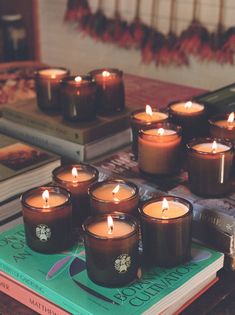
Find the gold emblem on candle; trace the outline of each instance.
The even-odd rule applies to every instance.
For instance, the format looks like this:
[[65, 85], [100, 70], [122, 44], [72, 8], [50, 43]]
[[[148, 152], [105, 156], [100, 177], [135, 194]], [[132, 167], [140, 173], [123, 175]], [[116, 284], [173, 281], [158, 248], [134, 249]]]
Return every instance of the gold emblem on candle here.
[[116, 270], [120, 273], [126, 273], [131, 265], [131, 257], [127, 254], [123, 254], [119, 255], [115, 261], [115, 270]]

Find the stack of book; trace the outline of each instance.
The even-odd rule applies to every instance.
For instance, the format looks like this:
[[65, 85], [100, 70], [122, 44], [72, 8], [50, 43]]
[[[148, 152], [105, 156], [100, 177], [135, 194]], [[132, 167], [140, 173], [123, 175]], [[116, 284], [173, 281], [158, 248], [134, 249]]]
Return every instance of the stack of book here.
[[[0, 267], [0, 290], [23, 303], [40, 314], [92, 314], [96, 315], [123, 314], [178, 314], [217, 281], [217, 271], [223, 267], [223, 254], [196, 244], [192, 245], [191, 260], [185, 264], [170, 268], [162, 268], [156, 267], [148, 270], [142, 269], [142, 276], [128, 286], [116, 288], [108, 288], [102, 287], [92, 282], [87, 275], [84, 248], [82, 244], [78, 244], [66, 252], [48, 255], [38, 253], [31, 250], [25, 243], [24, 227], [20, 225], [3, 233], [0, 237], [1, 248]], [[19, 246], [13, 246], [10, 240], [14, 240], [14, 244]]]
[[106, 177], [112, 177], [114, 176], [130, 180], [136, 183], [139, 187], [142, 201], [152, 197], [156, 197], [160, 195], [167, 194], [178, 196], [186, 199], [193, 204], [193, 237], [198, 241], [225, 253], [225, 258], [228, 266], [233, 270], [235, 270], [235, 192], [234, 192], [223, 198], [214, 199], [207, 199], [198, 197], [191, 192], [188, 187], [187, 174], [183, 169], [180, 174], [176, 176], [170, 176], [165, 178], [161, 178], [143, 175], [138, 168], [138, 163], [133, 159], [133, 155], [130, 150], [123, 150], [100, 161], [95, 163], [95, 167], [99, 169], [100, 173], [106, 174]]
[[40, 111], [37, 106], [35, 99], [23, 101], [2, 107], [2, 114], [3, 118], [0, 119], [0, 131], [48, 150], [77, 162], [89, 161], [100, 156], [126, 145], [131, 142], [131, 132], [129, 122], [130, 113], [128, 110], [108, 117], [98, 117], [94, 121], [87, 123], [69, 123], [64, 121], [62, 115], [48, 115]]
[[51, 174], [53, 169], [61, 164], [59, 156], [22, 142], [16, 139], [0, 133], [0, 183], [1, 187], [0, 194], [0, 230], [2, 231], [12, 225], [21, 220], [21, 214], [20, 195], [25, 191], [34, 187], [43, 185], [51, 182], [52, 176]]

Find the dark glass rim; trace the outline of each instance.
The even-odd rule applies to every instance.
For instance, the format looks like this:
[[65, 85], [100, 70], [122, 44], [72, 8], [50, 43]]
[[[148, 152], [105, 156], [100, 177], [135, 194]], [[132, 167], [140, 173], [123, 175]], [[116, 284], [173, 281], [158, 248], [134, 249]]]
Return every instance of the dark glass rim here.
[[39, 68], [34, 72], [36, 77], [44, 78], [43, 77], [43, 75], [39, 73], [41, 72], [39, 71], [46, 70], [55, 69], [62, 70], [66, 71], [66, 73], [61, 75], [58, 75], [58, 79], [61, 76], [68, 76], [70, 72], [69, 68], [68, 70], [67, 68], [54, 66], [55, 67], [50, 66], [52, 67], [44, 67], [40, 68], [42, 67]]
[[[220, 126], [216, 125], [216, 121], [217, 122], [221, 120], [227, 120], [229, 116], [232, 113], [222, 113], [214, 115], [208, 119], [208, 122], [209, 124], [219, 128], [229, 130], [227, 126]], [[233, 130], [235, 128], [234, 126]]]
[[[126, 202], [135, 198], [138, 194], [139, 193], [139, 189], [137, 185], [130, 181], [128, 181], [120, 179], [109, 179], [101, 182], [96, 183], [90, 186], [88, 190], [88, 193], [91, 198], [97, 201], [101, 201], [106, 204], [111, 203], [119, 204], [123, 202]], [[134, 194], [128, 198], [118, 201], [118, 202], [113, 200], [113, 201], [101, 199], [98, 198], [93, 195], [93, 191], [98, 188], [101, 187], [106, 184], [116, 184], [114, 183], [121, 184], [125, 184], [132, 188], [134, 190]]]
[[48, 190], [49, 192], [53, 192], [60, 193], [67, 197], [67, 199], [61, 204], [57, 206], [52, 206], [49, 208], [51, 213], [51, 211], [52, 209], [56, 211], [60, 210], [59, 209], [71, 204], [72, 203], [71, 199], [72, 200], [71, 194], [67, 189], [57, 186], [53, 185], [50, 185], [46, 186], [42, 186], [30, 189], [22, 194], [20, 199], [23, 206], [31, 210], [32, 211], [37, 211], [40, 209], [46, 210], [44, 211], [47, 212], [47, 208], [38, 207], [32, 206], [27, 203], [27, 198], [29, 198], [34, 192], [43, 193], [43, 191]]
[[[95, 80], [92, 76], [88, 74], [84, 75], [79, 75], [80, 74], [76, 75], [70, 75], [66, 76], [61, 79], [61, 84], [64, 85], [69, 85], [70, 81], [74, 81], [75, 84], [76, 82], [79, 86], [79, 84], [84, 85], [95, 85]], [[81, 77], [82, 79], [82, 81], [81, 82], [77, 82], [73, 80], [77, 77]]]
[[[139, 134], [140, 136], [147, 135], [150, 137], [160, 137], [157, 135], [150, 135], [145, 132], [152, 129], [157, 129], [161, 128], [173, 130], [175, 131], [177, 135], [181, 136], [182, 132], [182, 127], [178, 125], [174, 124], [170, 122], [158, 122], [160, 123], [155, 123], [148, 127], [149, 128], [141, 129], [139, 130]], [[172, 135], [165, 135], [165, 137], [170, 136]]]
[[88, 183], [97, 179], [98, 181], [99, 172], [96, 168], [88, 164], [82, 163], [81, 164], [77, 164], [63, 165], [59, 166], [52, 171], [52, 174], [53, 178], [57, 178], [55, 179], [60, 183], [68, 183], [71, 181], [66, 181], [59, 178], [58, 175], [61, 171], [72, 170], [73, 167], [75, 167], [79, 170], [82, 170], [90, 172], [92, 175], [93, 176], [89, 179], [82, 181], [75, 182], [79, 184], [85, 183]]
[[[233, 146], [232, 142], [226, 139], [217, 138], [211, 137], [203, 137], [201, 138], [193, 138], [190, 142], [186, 144], [186, 147], [189, 152], [193, 152], [198, 153], [204, 155], [212, 154], [213, 155], [218, 155], [223, 154], [227, 152], [229, 152], [233, 150]], [[203, 143], [213, 143], [213, 141], [217, 141], [215, 142], [228, 146], [229, 148], [230, 149], [219, 152], [211, 153], [213, 152], [205, 152], [198, 150], [194, 149], [193, 146]]]
[[[151, 221], [160, 222], [168, 220], [170, 221], [174, 221], [181, 220], [181, 219], [193, 214], [193, 207], [192, 203], [185, 199], [184, 198], [170, 195], [163, 195], [159, 197], [152, 198], [142, 203], [142, 204], [138, 209], [140, 215], [146, 218], [151, 219]], [[188, 212], [187, 212], [183, 215], [178, 217], [165, 219], [157, 218], [155, 218], [145, 213], [143, 209], [144, 209], [144, 207], [151, 203], [152, 203], [164, 200], [162, 199], [165, 198], [169, 201], [178, 201], [184, 205], [188, 207]]]
[[[108, 239], [115, 240], [126, 239], [134, 235], [138, 232], [138, 224], [137, 219], [133, 216], [132, 215], [116, 211], [116, 212], [101, 214], [95, 216], [91, 216], [86, 219], [82, 226], [84, 232], [91, 237], [95, 239], [110, 240]], [[93, 233], [89, 231], [89, 225], [99, 222], [103, 222], [107, 221], [107, 216], [111, 216], [114, 220], [114, 225], [115, 223], [115, 219], [121, 221], [128, 223], [133, 227], [133, 231], [130, 232], [122, 236], [118, 236], [110, 238], [104, 236], [100, 236]]]
[[115, 74], [118, 75], [122, 76], [123, 75], [123, 71], [119, 69], [115, 68], [98, 68], [100, 69], [95, 69], [89, 72], [89, 74], [92, 76], [96, 76], [94, 75], [99, 74], [103, 72], [103, 71], [107, 71]]

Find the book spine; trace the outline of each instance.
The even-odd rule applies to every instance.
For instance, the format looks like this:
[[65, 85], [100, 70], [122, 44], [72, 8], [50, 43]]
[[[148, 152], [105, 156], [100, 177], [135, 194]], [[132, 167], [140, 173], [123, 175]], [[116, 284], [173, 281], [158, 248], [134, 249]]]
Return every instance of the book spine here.
[[88, 315], [88, 312], [83, 309], [80, 308], [78, 304], [75, 305], [74, 303], [64, 297], [56, 295], [51, 289], [40, 283], [35, 279], [26, 274], [21, 273], [20, 271], [9, 265], [4, 261], [0, 259], [0, 270], [17, 281], [28, 287], [44, 297], [46, 297], [51, 301], [57, 305], [70, 312], [73, 314], [82, 315]]
[[211, 246], [217, 250], [230, 255], [234, 255], [235, 253], [235, 239], [234, 235], [230, 235], [208, 224], [197, 221], [193, 221], [193, 225], [192, 234], [194, 238], [200, 241], [204, 244]]
[[202, 222], [210, 225], [211, 226], [231, 235], [235, 235], [235, 218], [231, 215], [226, 214], [221, 211], [218, 211], [214, 209], [206, 209], [202, 207], [195, 206], [194, 209], [193, 219], [196, 221]]
[[71, 314], [47, 300], [45, 299], [34, 291], [31, 290], [17, 281], [16, 281], [11, 277], [4, 274], [0, 272], [0, 291], [11, 297], [30, 308], [40, 314], [45, 315], [51, 314], [56, 315], [66, 315]]
[[6, 119], [2, 118], [0, 120], [0, 131], [14, 137], [27, 142], [33, 145], [38, 146], [55, 153], [60, 155], [71, 159], [76, 162], [84, 162], [84, 146], [79, 144], [64, 140], [59, 138], [44, 134], [38, 130], [28, 127], [22, 125]]

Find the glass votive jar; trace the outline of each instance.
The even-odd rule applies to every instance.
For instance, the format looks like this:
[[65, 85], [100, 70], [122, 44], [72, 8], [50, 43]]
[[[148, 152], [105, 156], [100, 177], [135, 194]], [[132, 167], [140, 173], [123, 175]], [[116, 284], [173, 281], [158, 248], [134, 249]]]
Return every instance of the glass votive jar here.
[[140, 130], [138, 142], [138, 165], [140, 170], [144, 173], [151, 175], [167, 175], [176, 174], [180, 170], [181, 164], [181, 127], [167, 122], [163, 123], [157, 123], [153, 126], [144, 130]]
[[26, 241], [29, 247], [36, 251], [44, 253], [50, 253], [62, 251], [71, 245], [71, 231], [72, 215], [71, 194], [63, 188], [52, 186], [47, 186], [43, 187], [39, 187], [31, 189], [22, 194], [21, 199], [24, 224]]
[[209, 120], [210, 134], [212, 137], [224, 139], [228, 139], [232, 141], [235, 141], [235, 129], [234, 112], [229, 113], [220, 114], [212, 116]]
[[232, 187], [232, 180], [233, 150], [233, 146], [231, 142], [222, 139], [212, 138], [196, 138], [187, 144], [187, 164], [189, 185], [192, 192], [198, 195], [206, 197], [217, 197], [222, 196], [230, 192]]
[[151, 199], [143, 203], [139, 210], [141, 218], [142, 235], [143, 243], [143, 250], [144, 260], [147, 265], [152, 266], [172, 267], [190, 260], [191, 251], [192, 225], [192, 204], [185, 199], [173, 196], [163, 196]]
[[208, 124], [206, 110], [204, 105], [197, 103], [189, 101], [186, 102], [182, 101], [178, 101], [169, 104], [168, 107], [170, 120], [174, 123], [182, 127], [182, 139], [183, 143], [187, 143], [190, 140], [195, 137], [200, 137], [208, 135]]
[[138, 137], [140, 129], [144, 129], [143, 130], [152, 126], [156, 123], [166, 121], [168, 118], [168, 114], [163, 112], [158, 111], [156, 108], [151, 109], [151, 106], [147, 105], [146, 106], [145, 111], [144, 109], [140, 109], [133, 111], [130, 118], [130, 122], [132, 131], [132, 151], [136, 159], [138, 158]]
[[97, 110], [96, 101], [96, 93], [97, 89], [95, 81], [91, 76], [87, 75], [82, 76], [78, 75], [76, 76], [69, 76], [62, 79], [61, 84], [61, 92], [60, 105], [63, 116], [65, 120], [75, 122], [82, 122], [91, 121], [95, 119]]
[[83, 223], [84, 235], [84, 240], [86, 256], [86, 265], [89, 278], [94, 282], [102, 286], [109, 287], [117, 287], [125, 285], [137, 279], [137, 275], [139, 266], [139, 252], [138, 248], [139, 242], [139, 233], [138, 224], [136, 220], [133, 216], [117, 212], [110, 215], [106, 214], [90, 217]]
[[90, 72], [91, 75], [95, 80], [97, 87], [97, 109], [99, 114], [105, 116], [113, 115], [124, 110], [125, 106], [125, 95], [123, 77], [123, 73], [121, 70], [109, 68], [100, 69], [94, 70]]
[[118, 179], [112, 179], [99, 182], [93, 185], [89, 188], [89, 192], [92, 214], [98, 214], [111, 213], [116, 211], [131, 214], [136, 214], [137, 212], [139, 201], [139, 191], [138, 186], [131, 182]]
[[72, 223], [74, 227], [80, 227], [86, 218], [91, 215], [89, 198], [88, 194], [88, 190], [90, 186], [98, 181], [99, 172], [96, 168], [90, 165], [86, 164], [74, 164], [70, 165], [60, 166], [53, 170], [52, 175], [53, 183], [68, 190], [71, 194], [72, 198]]
[[37, 104], [40, 110], [44, 111], [48, 113], [59, 112], [60, 110], [60, 82], [64, 77], [69, 75], [69, 70], [60, 67], [56, 68], [52, 67], [40, 69], [35, 73], [35, 83], [37, 100]]

